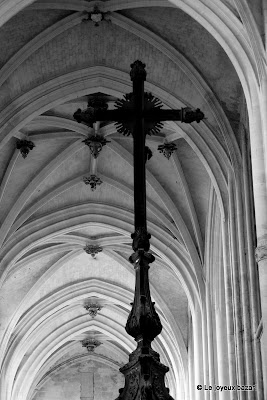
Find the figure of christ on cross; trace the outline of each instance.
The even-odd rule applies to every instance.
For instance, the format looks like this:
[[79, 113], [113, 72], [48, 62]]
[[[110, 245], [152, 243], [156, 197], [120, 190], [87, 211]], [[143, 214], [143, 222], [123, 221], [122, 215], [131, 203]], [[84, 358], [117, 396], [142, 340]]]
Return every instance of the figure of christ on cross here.
[[125, 386], [120, 390], [120, 394], [117, 400], [132, 400], [136, 399], [147, 400], [172, 400], [168, 390], [165, 386], [164, 377], [169, 368], [160, 363], [159, 354], [154, 351], [151, 346], [152, 341], [160, 334], [162, 327], [160, 320], [150, 296], [149, 279], [148, 274], [149, 264], [153, 262], [155, 258], [149, 251], [150, 245], [149, 240], [151, 236], [147, 231], [146, 204], [146, 171], [147, 149], [145, 143], [146, 135], [159, 130], [162, 121], [200, 122], [204, 118], [204, 114], [199, 109], [195, 110], [186, 108], [178, 110], [162, 110], [160, 104], [149, 94], [144, 92], [144, 82], [146, 78], [145, 64], [138, 60], [131, 64], [130, 76], [133, 83], [133, 91], [130, 95], [126, 95], [124, 100], [118, 101], [118, 110], [109, 110], [105, 107], [88, 107], [84, 112], [80, 109], [75, 112], [74, 117], [77, 122], [81, 122], [90, 126], [97, 121], [113, 121], [121, 127], [117, 130], [127, 135], [132, 134], [134, 143], [134, 209], [135, 231], [131, 236], [133, 240], [132, 248], [134, 252], [129, 259], [134, 265], [136, 273], [134, 302], [125, 327], [127, 333], [133, 337], [137, 343], [137, 348], [129, 357], [129, 362], [119, 370], [125, 375]]

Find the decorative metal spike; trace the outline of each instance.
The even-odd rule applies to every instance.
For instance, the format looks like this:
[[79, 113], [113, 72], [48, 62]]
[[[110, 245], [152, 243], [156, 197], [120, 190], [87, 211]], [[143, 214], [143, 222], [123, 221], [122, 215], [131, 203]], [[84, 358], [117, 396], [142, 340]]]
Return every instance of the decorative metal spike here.
[[145, 146], [146, 157], [146, 161], [148, 161], [152, 158], [153, 154], [151, 150], [148, 146]]
[[25, 159], [29, 153], [29, 151], [33, 149], [35, 146], [35, 144], [31, 141], [29, 141], [25, 139], [18, 139], [16, 142], [16, 148], [19, 149], [22, 156]]
[[88, 177], [83, 177], [83, 181], [86, 185], [90, 185], [92, 191], [96, 190], [97, 185], [101, 185], [103, 183], [100, 178], [93, 174]]
[[[149, 92], [144, 92], [144, 111], [152, 111], [156, 109], [160, 110], [163, 105], [159, 99], [155, 97]], [[133, 93], [128, 93], [122, 97], [124, 98], [116, 101], [115, 106], [118, 110], [119, 109], [127, 111], [134, 109], [133, 97]], [[159, 121], [145, 120], [144, 125], [145, 133], [150, 135], [159, 132], [161, 128], [162, 130], [163, 124]], [[118, 133], [122, 133], [123, 135], [128, 136], [132, 133], [132, 123], [129, 121], [118, 121], [115, 124]]]

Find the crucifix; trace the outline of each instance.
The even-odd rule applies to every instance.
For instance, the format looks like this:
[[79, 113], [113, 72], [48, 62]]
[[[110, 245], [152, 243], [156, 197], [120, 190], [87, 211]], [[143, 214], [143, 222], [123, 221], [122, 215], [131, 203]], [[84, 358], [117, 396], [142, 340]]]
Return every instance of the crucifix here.
[[127, 333], [133, 337], [137, 343], [137, 348], [129, 357], [129, 362], [119, 370], [125, 375], [125, 387], [119, 390], [120, 394], [117, 400], [172, 400], [168, 388], [166, 388], [164, 380], [168, 367], [160, 363], [159, 354], [152, 349], [151, 344], [155, 337], [159, 335], [162, 329], [160, 319], [151, 300], [148, 274], [149, 266], [156, 258], [149, 252], [151, 235], [147, 232], [146, 203], [146, 162], [152, 154], [145, 143], [147, 134], [159, 132], [163, 121], [180, 121], [186, 123], [199, 122], [204, 118], [204, 114], [198, 109], [183, 108], [178, 110], [164, 110], [160, 101], [150, 94], [144, 91], [144, 83], [146, 79], [145, 64], [138, 60], [131, 64], [130, 76], [133, 83], [133, 89], [132, 93], [125, 95], [124, 99], [116, 101], [117, 110], [109, 110], [105, 107], [94, 107], [90, 106], [85, 110], [78, 109], [74, 114], [76, 121], [90, 126], [98, 121], [114, 121], [118, 131], [123, 134], [133, 136], [134, 158], [134, 216], [135, 232], [130, 236], [133, 240], [132, 247], [134, 252], [129, 259], [134, 266], [136, 275], [134, 301], [125, 328]]

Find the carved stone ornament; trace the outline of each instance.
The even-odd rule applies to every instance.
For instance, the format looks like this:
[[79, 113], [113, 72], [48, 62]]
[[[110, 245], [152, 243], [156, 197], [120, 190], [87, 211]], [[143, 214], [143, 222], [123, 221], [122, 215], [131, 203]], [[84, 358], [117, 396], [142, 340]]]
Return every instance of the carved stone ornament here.
[[108, 143], [110, 143], [110, 141], [106, 140], [103, 136], [99, 135], [91, 135], [86, 139], [82, 141], [88, 146], [93, 157], [96, 159], [104, 146]]
[[105, 19], [105, 15], [106, 13], [101, 12], [97, 6], [95, 6], [93, 11], [91, 12], [85, 14], [87, 14], [87, 18], [84, 18], [83, 21], [92, 21], [96, 27], [98, 27], [100, 22]]
[[255, 253], [256, 262], [258, 263], [263, 260], [266, 259], [267, 259], [267, 242], [260, 245], [256, 248]]
[[35, 144], [31, 141], [25, 140], [27, 139], [23, 139], [21, 140], [17, 140], [16, 143], [16, 148], [19, 149], [21, 154], [24, 159], [26, 158], [30, 150], [32, 150], [35, 146]]
[[93, 338], [88, 338], [84, 339], [81, 343], [82, 343], [82, 347], [86, 347], [89, 353], [90, 352], [94, 352], [95, 348], [101, 345], [102, 343], [99, 341]]
[[95, 318], [98, 312], [99, 311], [103, 308], [102, 307], [96, 303], [88, 303], [84, 305], [84, 308], [88, 311], [89, 315], [93, 318]]
[[169, 160], [172, 154], [177, 148], [175, 144], [173, 143], [169, 143], [167, 142], [163, 144], [158, 146], [158, 151], [161, 153]]
[[103, 250], [103, 248], [97, 245], [86, 245], [84, 249], [86, 253], [90, 255], [94, 258], [95, 258], [96, 254], [102, 252]]
[[[161, 109], [163, 105], [159, 99], [155, 97], [149, 92], [144, 92], [144, 111], [149, 112], [156, 111]], [[126, 112], [133, 111], [134, 113], [134, 108], [133, 93], [129, 93], [125, 95], [123, 99], [117, 100], [114, 105], [118, 110], [122, 110]], [[144, 128], [145, 134], [158, 134], [163, 127], [163, 123], [159, 121], [154, 121], [150, 119], [145, 119], [144, 124]], [[133, 133], [133, 125], [131, 120], [126, 120], [122, 121], [118, 121], [114, 123], [118, 132], [124, 134], [122, 135], [128, 136]]]
[[92, 191], [96, 190], [97, 185], [101, 185], [103, 183], [100, 178], [93, 174], [88, 177], [83, 177], [83, 181], [86, 185], [90, 185]]

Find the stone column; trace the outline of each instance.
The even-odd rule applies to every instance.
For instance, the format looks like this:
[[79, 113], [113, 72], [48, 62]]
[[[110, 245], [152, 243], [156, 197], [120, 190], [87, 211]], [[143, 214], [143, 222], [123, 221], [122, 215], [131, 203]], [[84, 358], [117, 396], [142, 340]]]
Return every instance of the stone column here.
[[261, 312], [259, 308], [259, 288], [258, 273], [254, 257], [255, 242], [254, 233], [254, 217], [252, 212], [253, 208], [252, 197], [252, 178], [249, 172], [251, 163], [248, 148], [249, 146], [244, 133], [242, 140], [242, 160], [244, 201], [245, 221], [247, 246], [246, 251], [247, 251], [248, 269], [248, 283], [251, 306], [251, 322], [252, 336], [253, 340], [252, 344], [254, 352], [255, 378], [255, 382], [257, 389], [255, 397], [258, 400], [263, 400], [262, 364], [261, 359], [261, 352], [259, 339], [255, 336], [259, 325]]
[[[214, 384], [224, 385], [228, 385], [230, 381], [229, 376], [229, 369], [228, 354], [226, 350], [227, 348], [227, 342], [226, 337], [227, 339], [226, 323], [225, 312], [221, 309], [217, 309], [215, 313], [216, 323], [216, 334], [217, 354], [218, 376], [217, 382]], [[218, 400], [229, 400], [229, 393], [226, 391], [220, 391], [218, 394]]]
[[[237, 381], [236, 372], [235, 343], [234, 325], [233, 306], [233, 298], [231, 282], [230, 258], [229, 251], [229, 235], [228, 226], [227, 222], [222, 220], [222, 239], [223, 259], [224, 277], [225, 299], [226, 320], [227, 342], [228, 359], [229, 365], [228, 364], [229, 376], [229, 385], [236, 385]], [[232, 390], [229, 394], [229, 400], [237, 400], [237, 392]]]
[[[197, 304], [193, 314], [192, 315], [193, 337], [194, 359], [194, 373], [195, 383], [192, 391], [194, 400], [204, 400], [205, 396], [204, 395], [204, 383], [205, 385], [204, 378], [203, 358], [202, 337], [202, 325], [201, 310]], [[202, 389], [198, 390], [197, 387], [201, 384]]]
[[[207, 348], [208, 352], [207, 359], [209, 367], [209, 386], [210, 384], [213, 388], [216, 383], [215, 375], [216, 377], [214, 358], [214, 333], [213, 308], [211, 302], [210, 280], [206, 282], [206, 312], [207, 334]], [[211, 400], [215, 400], [216, 398], [216, 394], [214, 390], [210, 390], [212, 391], [209, 391], [209, 397]]]
[[[263, 326], [263, 334], [261, 338], [262, 358], [262, 365], [265, 399], [267, 395], [267, 251], [266, 253], [267, 245], [267, 184], [266, 161], [267, 155], [266, 150], [267, 124], [266, 117], [267, 95], [266, 75], [262, 80], [259, 102], [254, 101], [252, 108], [252, 117], [250, 123], [251, 156], [253, 180], [253, 189], [255, 209], [257, 240], [256, 259], [258, 263], [258, 269], [260, 288], [260, 292]], [[259, 105], [261, 113], [259, 114]]]
[[[227, 331], [226, 310], [224, 276], [223, 253], [222, 242], [218, 250], [216, 270], [213, 271], [213, 284], [216, 289], [213, 302], [214, 306], [214, 320], [213, 324], [214, 328], [213, 334], [214, 334], [216, 348], [215, 352], [217, 371], [215, 385], [228, 385], [230, 381], [229, 374], [229, 361], [227, 348], [228, 348], [227, 338], [228, 336]], [[229, 394], [225, 391], [221, 391], [218, 393], [216, 393], [216, 400], [229, 400]], [[222, 239], [222, 232], [221, 234], [221, 241]]]
[[258, 264], [259, 276], [260, 289], [261, 301], [262, 314], [263, 328], [263, 332], [261, 338], [261, 347], [263, 351], [262, 357], [263, 365], [263, 372], [265, 391], [265, 395], [267, 392], [267, 238], [258, 241], [258, 246], [256, 249], [256, 260]]
[[[246, 384], [245, 377], [245, 364], [243, 340], [242, 333], [243, 335], [243, 323], [242, 308], [240, 294], [240, 284], [239, 257], [237, 231], [237, 211], [235, 207], [235, 195], [234, 191], [235, 187], [235, 183], [229, 173], [228, 181], [229, 193], [229, 240], [230, 250], [231, 272], [231, 282], [233, 298], [234, 322], [235, 346], [236, 346], [235, 353], [237, 364], [237, 384], [242, 385]], [[247, 396], [245, 392], [241, 391], [239, 392], [237, 397], [241, 400], [245, 400]]]
[[93, 400], [94, 398], [94, 364], [93, 362], [89, 362], [89, 363], [79, 370], [80, 374], [80, 385], [81, 383], [80, 392], [80, 400]]
[[[208, 345], [207, 340], [208, 342], [207, 327], [206, 308], [204, 303], [202, 311], [201, 312], [201, 316], [202, 324], [201, 322], [202, 328], [202, 351], [203, 377], [203, 381], [204, 385], [210, 385], [209, 378], [209, 372], [208, 351]], [[205, 400], [209, 400], [210, 399], [210, 395], [208, 390], [203, 390]]]
[[189, 320], [189, 325], [188, 329], [189, 333], [188, 348], [188, 396], [186, 400], [189, 400], [194, 399], [195, 387], [194, 366], [194, 349], [193, 332], [192, 321], [192, 317], [190, 317]]

